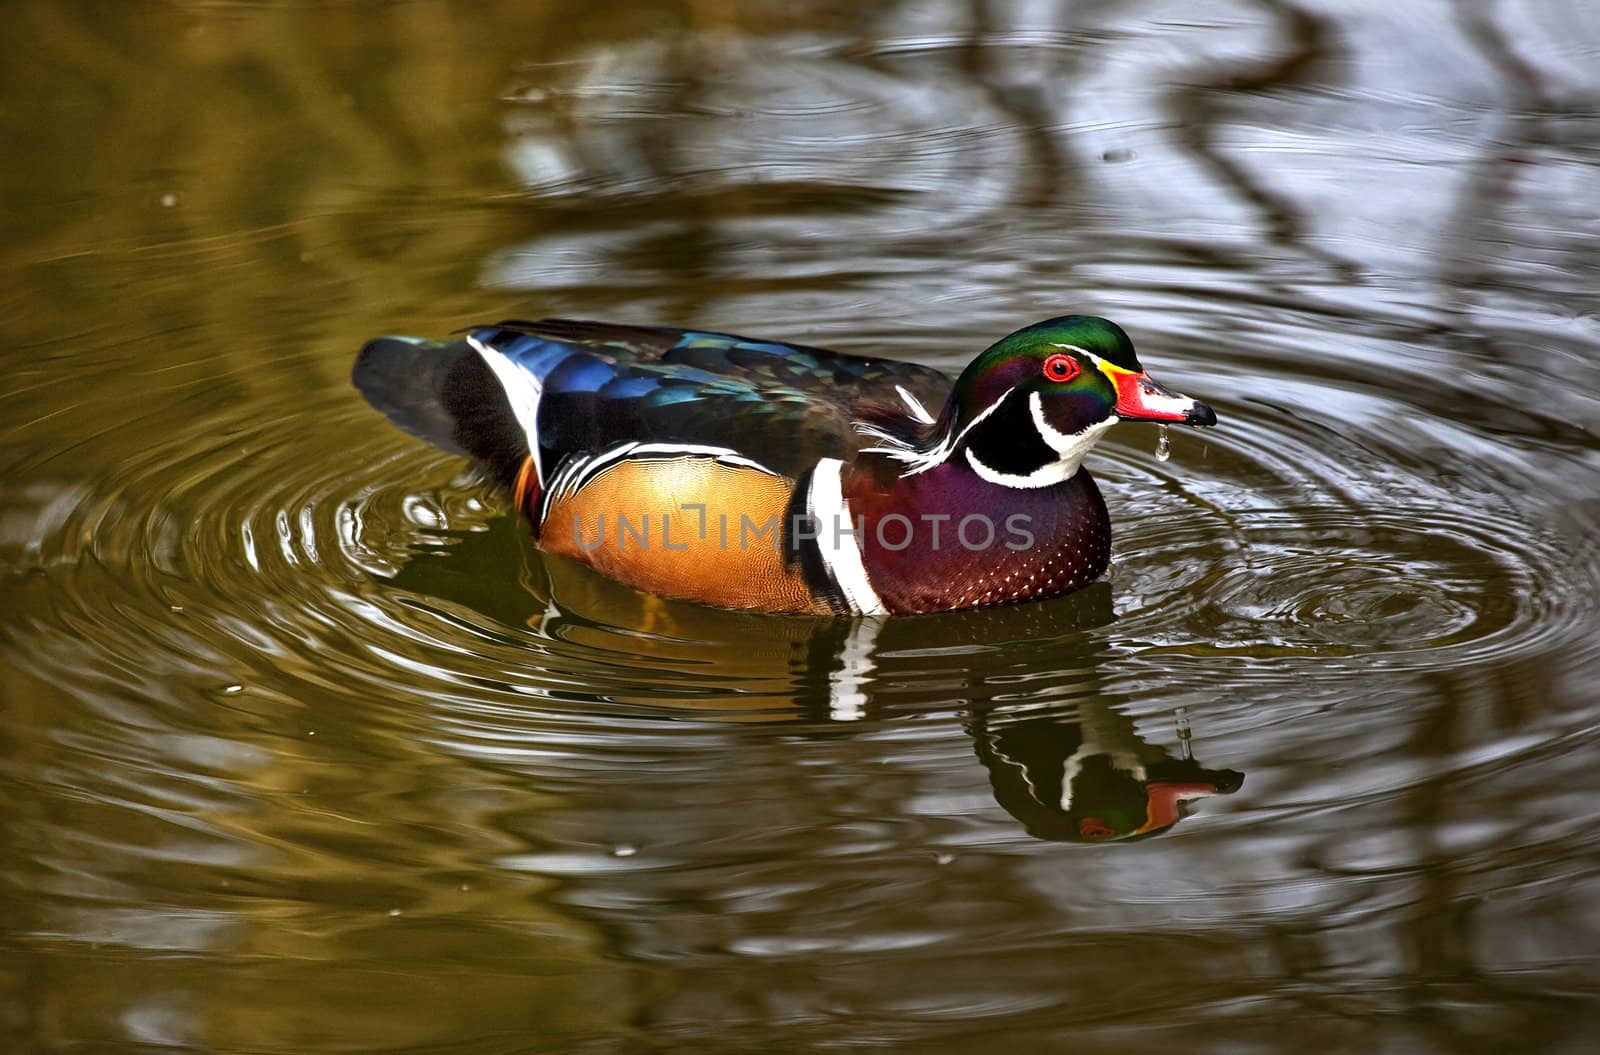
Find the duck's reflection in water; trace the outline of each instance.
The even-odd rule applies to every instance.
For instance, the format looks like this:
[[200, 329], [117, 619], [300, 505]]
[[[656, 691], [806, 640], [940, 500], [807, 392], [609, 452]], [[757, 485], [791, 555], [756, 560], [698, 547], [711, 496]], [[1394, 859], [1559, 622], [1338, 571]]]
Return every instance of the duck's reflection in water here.
[[1214, 794], [1230, 794], [1242, 787], [1243, 773], [1228, 769], [1208, 769], [1191, 757], [1173, 756], [1167, 749], [1140, 737], [1131, 718], [1103, 698], [1058, 706], [997, 708], [974, 715], [968, 724], [998, 803], [1036, 838], [1063, 841], [1100, 842], [1143, 838], [1165, 832], [1187, 816], [1194, 801]]
[[[539, 697], [541, 684], [586, 686], [599, 704], [684, 713], [725, 721], [804, 725], [810, 735], [850, 735], [923, 714], [956, 710], [988, 775], [995, 801], [1037, 839], [1089, 843], [1138, 839], [1167, 832], [1187, 815], [1196, 799], [1238, 791], [1244, 775], [1232, 769], [1208, 769], [1190, 755], [1187, 725], [1173, 724], [1171, 738], [1141, 735], [1132, 716], [1133, 694], [1106, 688], [1113, 657], [1114, 590], [1106, 582], [1050, 602], [912, 618], [861, 620], [759, 615], [672, 602], [634, 591], [571, 562], [538, 554], [510, 518], [496, 518], [485, 531], [463, 533], [454, 544], [410, 562], [396, 579], [395, 585], [472, 609], [527, 636], [529, 663], [517, 691]], [[521, 565], [522, 575], [509, 582], [504, 569]]]

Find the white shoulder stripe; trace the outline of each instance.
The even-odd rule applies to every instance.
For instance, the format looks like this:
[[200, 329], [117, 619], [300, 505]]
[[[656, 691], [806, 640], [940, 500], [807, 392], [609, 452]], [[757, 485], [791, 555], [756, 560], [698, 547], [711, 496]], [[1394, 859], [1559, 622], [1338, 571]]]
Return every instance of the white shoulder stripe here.
[[869, 615], [887, 614], [887, 610], [873, 588], [867, 575], [858, 541], [852, 533], [857, 528], [842, 491], [841, 473], [843, 464], [839, 459], [823, 458], [814, 467], [805, 505], [819, 535], [815, 542], [823, 563], [843, 594], [846, 603], [854, 614]]
[[534, 463], [535, 472], [541, 486], [545, 483], [537, 425], [537, 415], [542, 393], [542, 383], [537, 377], [501, 353], [469, 334], [465, 339], [489, 367], [501, 385], [508, 402], [525, 435]]

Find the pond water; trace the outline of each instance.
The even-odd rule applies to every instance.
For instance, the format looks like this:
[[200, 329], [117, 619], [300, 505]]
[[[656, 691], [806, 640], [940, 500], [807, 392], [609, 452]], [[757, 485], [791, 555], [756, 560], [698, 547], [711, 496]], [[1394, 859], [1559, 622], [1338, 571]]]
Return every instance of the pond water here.
[[[83, 13], [40, 0], [9, 5], [0, 50], [0, 315], [7, 365], [0, 481], [0, 1047], [13, 1052], [437, 1052], [1128, 1051], [1586, 1051], [1600, 1032], [1600, 145], [1600, 7], [1574, 2], [940, 1], [846, 5], [681, 3], [129, 4]], [[654, 601], [538, 555], [504, 497], [365, 407], [347, 377], [364, 338], [545, 314], [710, 327], [956, 367], [1003, 332], [1069, 310], [1116, 318], [1158, 378], [1217, 407], [1222, 428], [1174, 434], [1170, 461], [1157, 460], [1155, 430], [1124, 424], [1090, 458], [1117, 525], [1107, 582], [1056, 603], [860, 624], [732, 614]]]

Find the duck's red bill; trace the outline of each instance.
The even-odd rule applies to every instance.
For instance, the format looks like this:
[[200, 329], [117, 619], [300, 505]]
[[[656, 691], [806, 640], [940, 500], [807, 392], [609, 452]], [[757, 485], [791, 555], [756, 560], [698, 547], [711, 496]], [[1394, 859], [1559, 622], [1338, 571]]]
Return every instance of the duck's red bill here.
[[1203, 426], [1214, 426], [1217, 422], [1216, 415], [1210, 407], [1191, 398], [1171, 391], [1145, 374], [1118, 370], [1111, 375], [1117, 390], [1116, 414], [1124, 420], [1147, 421]]

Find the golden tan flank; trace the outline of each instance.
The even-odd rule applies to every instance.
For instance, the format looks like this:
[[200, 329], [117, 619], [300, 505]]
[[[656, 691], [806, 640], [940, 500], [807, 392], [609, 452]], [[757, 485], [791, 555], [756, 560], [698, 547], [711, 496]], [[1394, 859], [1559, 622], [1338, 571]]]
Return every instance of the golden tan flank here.
[[828, 613], [827, 603], [813, 598], [798, 567], [786, 567], [780, 546], [782, 514], [790, 499], [793, 482], [752, 468], [727, 465], [706, 456], [626, 461], [608, 467], [574, 493], [553, 501], [541, 529], [541, 546], [548, 551], [585, 563], [607, 575], [643, 591], [717, 606], [793, 612]]

